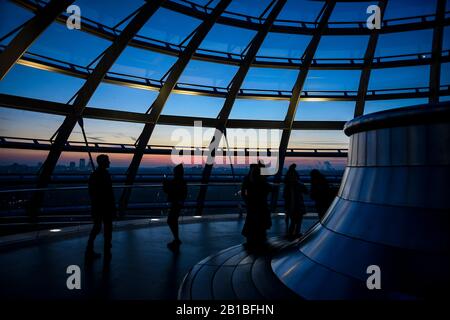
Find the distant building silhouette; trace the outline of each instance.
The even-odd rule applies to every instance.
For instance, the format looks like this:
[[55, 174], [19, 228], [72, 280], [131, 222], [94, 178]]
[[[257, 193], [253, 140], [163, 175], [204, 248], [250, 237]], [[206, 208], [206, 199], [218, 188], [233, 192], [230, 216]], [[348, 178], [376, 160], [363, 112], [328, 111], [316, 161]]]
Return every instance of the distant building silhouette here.
[[80, 170], [84, 170], [86, 167], [86, 163], [85, 159], [81, 158], [79, 161], [79, 168]]

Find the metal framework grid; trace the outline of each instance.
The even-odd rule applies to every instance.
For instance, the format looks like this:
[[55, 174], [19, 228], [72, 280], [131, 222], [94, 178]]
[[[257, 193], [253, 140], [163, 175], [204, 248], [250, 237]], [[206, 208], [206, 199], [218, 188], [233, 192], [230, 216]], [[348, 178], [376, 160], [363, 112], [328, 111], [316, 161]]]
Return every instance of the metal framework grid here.
[[[35, 16], [24, 25], [8, 46], [0, 48], [0, 80], [4, 77], [15, 63], [86, 79], [85, 83], [75, 96], [73, 105], [0, 94], [0, 105], [4, 107], [63, 115], [67, 117], [59, 128], [54, 141], [10, 141], [15, 138], [0, 137], [0, 147], [45, 150], [50, 151], [41, 171], [37, 184], [38, 188], [45, 188], [51, 180], [52, 173], [62, 151], [98, 150], [133, 153], [133, 158], [127, 173], [126, 184], [132, 185], [143, 154], [165, 154], [165, 150], [147, 145], [156, 124], [191, 125], [196, 120], [202, 120], [206, 127], [212, 127], [224, 132], [228, 128], [275, 128], [283, 131], [279, 151], [281, 167], [274, 180], [280, 180], [285, 156], [345, 156], [347, 150], [306, 150], [300, 151], [287, 148], [291, 130], [342, 130], [344, 121], [293, 121], [299, 101], [317, 100], [328, 101], [356, 101], [354, 115], [363, 115], [366, 100], [401, 99], [424, 97], [433, 103], [438, 102], [440, 96], [450, 95], [450, 86], [440, 84], [441, 63], [450, 62], [450, 52], [442, 50], [444, 26], [450, 25], [450, 18], [445, 10], [445, 0], [437, 0], [436, 14], [384, 20], [380, 30], [368, 30], [363, 22], [329, 22], [329, 18], [337, 1], [325, 1], [322, 11], [314, 22], [282, 20], [276, 18], [287, 0], [273, 0], [260, 17], [255, 17], [226, 11], [231, 0], [220, 0], [214, 9], [186, 0], [155, 0], [147, 2], [133, 14], [130, 21], [121, 31], [117, 27], [110, 27], [90, 19], [83, 18], [82, 31], [112, 41], [110, 47], [99, 57], [100, 61], [94, 69], [47, 57], [27, 51], [32, 44], [52, 22], [66, 23], [68, 16], [63, 10], [74, 0], [56, 1], [12, 0], [17, 4], [34, 12]], [[104, 146], [75, 146], [68, 141], [70, 134], [77, 123], [82, 123], [82, 118], [88, 118], [143, 123], [144, 128], [136, 146], [108, 144]], [[148, 113], [137, 113], [87, 107], [88, 101], [102, 81], [141, 89], [160, 91]], [[127, 45], [179, 57], [169, 72], [166, 80], [145, 78], [108, 71]], [[170, 43], [138, 35], [138, 31], [160, 7], [203, 20], [201, 24], [191, 35], [187, 45]], [[433, 28], [432, 52], [380, 57], [374, 55], [379, 34], [426, 29]], [[223, 97], [226, 101], [217, 119], [160, 115], [171, 93], [190, 94]], [[430, 65], [429, 87], [368, 90], [371, 69]], [[177, 82], [190, 59], [216, 62], [240, 66], [229, 87], [224, 88]], [[244, 53], [236, 54], [211, 50], [198, 49], [204, 38], [215, 23], [256, 30], [256, 35]], [[227, 119], [236, 98], [283, 100], [289, 101], [289, 107], [284, 121], [234, 120]], [[369, 40], [364, 59], [315, 59], [314, 55], [322, 35], [369, 35]], [[362, 70], [358, 91], [304, 91], [303, 86], [308, 70]], [[299, 70], [299, 75], [292, 91], [247, 89], [241, 87], [249, 67], [285, 68]], [[311, 41], [302, 57], [296, 59], [264, 56], [257, 56], [258, 50], [269, 31], [281, 33], [312, 35]], [[198, 206], [200, 214], [206, 192], [206, 186], [199, 193]], [[38, 191], [33, 198], [35, 209], [39, 208], [43, 193]], [[123, 193], [120, 203], [122, 210], [126, 210], [129, 194]], [[207, 182], [212, 166], [205, 165], [202, 181]], [[388, 0], [380, 0], [379, 5], [383, 15]], [[209, 148], [214, 156], [215, 142], [211, 141]]]

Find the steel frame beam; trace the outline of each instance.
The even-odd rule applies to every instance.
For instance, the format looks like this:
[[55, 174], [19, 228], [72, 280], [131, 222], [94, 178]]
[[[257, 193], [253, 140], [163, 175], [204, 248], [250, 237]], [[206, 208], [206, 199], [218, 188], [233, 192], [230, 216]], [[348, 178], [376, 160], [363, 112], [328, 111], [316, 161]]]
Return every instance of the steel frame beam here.
[[[71, 106], [61, 103], [11, 95], [4, 94], [0, 94], [0, 106], [8, 108], [58, 115], [67, 116], [71, 114], [72, 110]], [[133, 112], [107, 109], [86, 107], [83, 113], [83, 118], [127, 122], [148, 124], [148, 114]], [[212, 128], [216, 127], [218, 120], [210, 118], [203, 118], [184, 116], [161, 115], [158, 122], [160, 124], [167, 125], [190, 126], [196, 121], [201, 121], [204, 127]], [[284, 122], [273, 120], [257, 120], [235, 119], [230, 119], [227, 124], [228, 128], [278, 129], [284, 129]], [[342, 130], [346, 121], [294, 121], [294, 128], [300, 128], [304, 130]]]
[[[37, 59], [23, 56], [17, 63], [25, 66], [72, 76], [85, 79], [89, 77], [90, 71], [85, 67], [76, 65], [58, 60], [51, 62], [44, 61]], [[103, 78], [103, 82], [124, 86], [137, 89], [159, 91], [162, 86], [160, 80], [147, 79], [130, 75], [108, 72], [106, 76]], [[429, 97], [429, 87], [423, 87], [421, 88], [406, 88], [369, 90], [366, 96], [365, 100], [404, 99], [422, 97]], [[302, 101], [356, 101], [358, 97], [358, 91], [335, 91], [331, 92], [323, 91], [303, 91], [301, 97]], [[173, 93], [219, 97], [226, 98], [227, 88], [178, 83], [173, 90]], [[261, 90], [256, 90], [241, 88], [238, 98], [243, 99], [276, 100], [290, 100], [291, 95], [291, 91]], [[441, 86], [439, 89], [439, 95], [448, 95], [446, 86]], [[450, 55], [441, 57], [441, 63], [450, 61]]]
[[[211, 14], [208, 15], [208, 19], [204, 20], [197, 29], [183, 52], [173, 66], [164, 84], [160, 90], [158, 96], [152, 104], [149, 110], [148, 119], [138, 139], [135, 152], [127, 171], [125, 185], [132, 185], [134, 181], [145, 150], [167, 100], [174, 89], [182, 73], [196, 51], [206, 36], [225, 9], [230, 4], [231, 0], [221, 0], [213, 10]], [[125, 188], [121, 196], [119, 204], [119, 211], [124, 214], [128, 204], [129, 198], [131, 194], [131, 188]]]
[[[432, 28], [435, 26], [435, 21], [428, 18], [433, 15], [424, 15], [420, 16], [408, 17], [400, 19], [390, 19], [383, 22], [381, 33], [394, 33], [398, 32], [420, 30]], [[316, 28], [314, 22], [280, 20], [275, 22], [271, 29], [271, 32], [294, 34], [313, 35]], [[229, 15], [220, 17], [217, 22], [221, 24], [233, 26], [258, 31], [261, 25], [263, 20], [258, 17], [247, 16], [239, 14], [234, 15], [243, 17], [240, 19], [234, 18]], [[324, 35], [370, 35], [371, 31], [366, 28], [364, 20], [359, 22], [347, 22], [346, 25], [354, 24], [353, 26], [345, 27], [331, 27], [324, 31]], [[163, 5], [164, 8], [196, 18], [203, 20], [207, 19], [209, 14], [203, 6], [198, 5], [198, 7], [202, 7], [201, 10], [186, 6], [171, 0], [167, 0]], [[107, 39], [113, 37], [113, 34], [108, 35], [102, 29], [109, 27], [98, 22], [91, 20], [94, 25], [84, 24], [82, 30], [102, 36], [107, 35]], [[13, 2], [29, 10], [34, 11], [38, 10], [36, 4], [30, 0], [12, 0]], [[416, 18], [418, 22], [399, 23], [393, 22], [401, 20], [411, 20]], [[61, 16], [57, 20], [65, 23], [65, 17]], [[450, 18], [445, 18], [445, 24], [450, 24]]]
[[[130, 41], [129, 45], [135, 47], [174, 56], [178, 56], [182, 51], [179, 45], [152, 39], [143, 36], [137, 37]], [[210, 51], [211, 54], [205, 53], [209, 50], [198, 50], [191, 59], [235, 65], [239, 66], [241, 58], [238, 54], [233, 54], [225, 52], [216, 52]], [[112, 41], [116, 38], [116, 33], [114, 29], [93, 20], [84, 19], [82, 22], [82, 31]], [[283, 68], [294, 69], [298, 69], [300, 63], [296, 61], [291, 61], [288, 59], [276, 59], [276, 57], [257, 57], [253, 60], [252, 67]], [[310, 70], [320, 69], [329, 70], [347, 70], [362, 69], [364, 65], [363, 59], [355, 59], [349, 63], [331, 63], [321, 62], [318, 58], [317, 63], [311, 65]], [[429, 64], [431, 59], [426, 58], [416, 60], [408, 59], [396, 61], [374, 62], [372, 68], [378, 68]], [[14, 2], [30, 10], [35, 11], [36, 5], [26, 0], [14, 0]], [[66, 23], [66, 15], [60, 15], [57, 21], [61, 23]], [[444, 19], [444, 25], [450, 25], [450, 19]], [[388, 24], [383, 26], [381, 32], [391, 27]], [[435, 20], [432, 25], [427, 24], [426, 27], [430, 28], [435, 26]], [[365, 27], [367, 36], [372, 33]], [[206, 14], [202, 11], [201, 18], [204, 18]], [[406, 27], [404, 29], [399, 31], [408, 31]], [[171, 1], [165, 1], [166, 4]]]
[[[118, 38], [109, 46], [93, 71], [79, 91], [72, 106], [72, 112], [67, 116], [58, 130], [57, 134], [46, 159], [40, 171], [37, 182], [37, 188], [45, 188], [51, 180], [52, 173], [73, 129], [77, 123], [82, 117], [83, 112], [90, 99], [108, 71], [125, 48], [129, 42], [136, 34], [140, 29], [157, 10], [164, 0], [147, 1], [139, 10], [125, 28]], [[44, 194], [41, 192], [35, 192], [29, 205], [29, 212], [32, 217], [37, 215], [41, 207]]]
[[8, 72], [39, 36], [43, 33], [46, 29], [68, 6], [74, 2], [74, 0], [52, 0], [32, 18], [28, 21], [0, 55], [0, 81], [4, 78]]
[[429, 84], [430, 90], [429, 103], [434, 104], [439, 103], [440, 80], [441, 72], [441, 68], [442, 52], [445, 14], [446, 0], [437, 0], [436, 7], [436, 23], [433, 31], [432, 50], [432, 62], [430, 68], [430, 77]]
[[[283, 24], [274, 24], [271, 30], [272, 32], [298, 34], [314, 35], [316, 29], [313, 22], [291, 21], [295, 25], [287, 25], [285, 20]], [[393, 24], [389, 25], [388, 20], [382, 28], [382, 33], [391, 33], [404, 31], [424, 29], [433, 27], [435, 21], [430, 21], [425, 18], [417, 22], [401, 24]], [[258, 31], [260, 23], [258, 21], [259, 19], [255, 17], [241, 15], [242, 19], [233, 18], [229, 15], [220, 18], [218, 22], [222, 24], [245, 28]], [[354, 22], [355, 26], [344, 28], [328, 28], [324, 31], [323, 35], [369, 35], [371, 31], [366, 28], [365, 22]], [[180, 4], [174, 1], [167, 1], [164, 5], [165, 8], [197, 18], [202, 19], [208, 14], [203, 10], [193, 9], [192, 7]], [[394, 21], [395, 19], [390, 20]]]
[[[19, 138], [11, 137], [6, 137], [0, 136], [0, 148], [9, 149], [34, 150], [50, 150], [52, 141], [44, 139]], [[298, 148], [288, 150], [287, 155], [290, 156], [315, 157], [347, 157], [347, 149], [328, 149]], [[93, 142], [89, 144], [89, 151], [97, 153], [133, 154], [135, 150], [135, 144], [103, 143], [95, 143]], [[153, 145], [145, 149], [145, 154], [166, 155], [171, 155], [173, 146]], [[75, 141], [68, 141], [64, 147], [64, 152], [87, 152], [88, 148], [86, 147], [85, 142]], [[235, 156], [248, 156], [254, 151], [247, 148], [232, 148], [228, 149], [219, 148], [224, 152], [231, 153]], [[176, 146], [184, 152], [190, 152], [192, 156], [208, 148], [200, 148], [189, 146]], [[273, 152], [271, 149], [261, 149], [259, 150], [265, 152], [269, 155]]]
[[[32, 58], [22, 57], [18, 62], [19, 64], [47, 71], [55, 72], [76, 77], [85, 79], [89, 77], [90, 73], [85, 67], [78, 66], [71, 64], [62, 67], [60, 64], [42, 61]], [[159, 80], [154, 80], [123, 74], [112, 73], [107, 74], [103, 79], [103, 82], [144, 90], [159, 91], [162, 86]], [[404, 98], [421, 97], [428, 97], [428, 86], [421, 88], [406, 88], [370, 90], [366, 96], [366, 100], [400, 99]], [[357, 101], [358, 91], [303, 91], [301, 97], [303, 101]], [[225, 98], [229, 89], [222, 87], [217, 87], [178, 83], [173, 90], [173, 93], [219, 97]], [[261, 90], [256, 90], [241, 88], [237, 98], [244, 99], [275, 100], [290, 100], [291, 95], [291, 91]], [[441, 62], [445, 62], [450, 61], [450, 56], [442, 57]], [[440, 94], [445, 94], [445, 90], [440, 87]], [[135, 78], [135, 80], [130, 79]]]
[[197, 199], [197, 205], [196, 214], [201, 215], [203, 210], [208, 184], [212, 169], [215, 156], [215, 152], [224, 134], [227, 127], [228, 119], [235, 101], [250, 67], [266, 36], [270, 30], [276, 18], [285, 4], [287, 0], [277, 0], [277, 1], [269, 14], [263, 25], [252, 40], [247, 52], [241, 63], [239, 68], [232, 81], [230, 89], [223, 106], [217, 118], [218, 122], [215, 128], [215, 132], [220, 132], [220, 138], [218, 137], [213, 138], [209, 145], [208, 161], [206, 163], [202, 173], [202, 182]]
[[[360, 76], [358, 92], [354, 113], [354, 117], [360, 116], [364, 114], [364, 110], [366, 98], [370, 77], [371, 71], [373, 67], [373, 61], [379, 36], [379, 29], [373, 29], [368, 42], [364, 57], [364, 62], [363, 69]], [[378, 5], [380, 9], [381, 21], [382, 21], [387, 4], [387, 0], [378, 1]]]
[[[335, 6], [336, 1], [327, 1], [325, 5], [326, 6], [320, 18], [316, 31], [306, 49], [304, 55], [304, 62], [300, 68], [298, 76], [294, 85], [292, 95], [290, 99], [288, 110], [285, 119], [285, 129], [283, 130], [279, 148], [278, 171], [275, 175], [274, 180], [275, 184], [280, 183], [283, 170], [286, 153], [296, 113], [301, 97], [301, 93], [308, 74], [309, 69], [323, 33], [326, 28], [330, 17]], [[272, 210], [276, 208], [279, 190], [277, 185], [275, 190], [272, 194], [272, 199], [271, 204]]]
[[[27, 52], [16, 62], [22, 65], [75, 76], [79, 76], [72, 67], [83, 70], [88, 67], [76, 65], [66, 61], [55, 59], [31, 52]], [[431, 57], [431, 53], [425, 52], [422, 53], [394, 56], [386, 56], [374, 57], [372, 64], [372, 69], [376, 69], [430, 65], [432, 61]], [[349, 58], [340, 60], [344, 60], [348, 62], [322, 62], [326, 59], [314, 59], [312, 64], [309, 70], [363, 70], [364, 66], [364, 58], [358, 59], [353, 59]], [[301, 66], [300, 59], [269, 57], [267, 58], [279, 59], [279, 62], [271, 61], [256, 61], [259, 57], [257, 56], [251, 67], [290, 69], [297, 69]], [[241, 59], [239, 54], [239, 58], [228, 58], [209, 56], [205, 58], [197, 58], [197, 60], [207, 61], [239, 66]], [[450, 61], [450, 50], [445, 50], [441, 52], [441, 62], [446, 62]], [[64, 65], [72, 66], [67, 71]], [[174, 56], [178, 56], [178, 52]], [[410, 56], [414, 56], [413, 60]], [[333, 59], [327, 59], [333, 61]]]
[[[67, 116], [72, 112], [71, 106], [61, 103], [17, 96], [4, 94], [0, 94], [0, 107], [58, 115]], [[136, 123], [142, 123], [144, 124], [148, 122], [148, 115], [143, 113], [116, 110], [90, 107], [86, 107], [83, 113], [83, 118]], [[285, 121], [269, 120], [228, 119], [227, 128], [240, 128], [244, 129], [248, 128], [257, 129], [278, 129], [283, 130], [285, 127]], [[218, 119], [183, 116], [165, 115], [161, 115], [158, 123], [165, 125], [190, 126], [196, 121], [202, 121], [203, 127], [214, 128], [217, 124]], [[293, 129], [312, 130], [342, 130], [346, 121], [294, 121], [293, 125]], [[441, 94], [450, 95], [450, 90], [447, 90]]]

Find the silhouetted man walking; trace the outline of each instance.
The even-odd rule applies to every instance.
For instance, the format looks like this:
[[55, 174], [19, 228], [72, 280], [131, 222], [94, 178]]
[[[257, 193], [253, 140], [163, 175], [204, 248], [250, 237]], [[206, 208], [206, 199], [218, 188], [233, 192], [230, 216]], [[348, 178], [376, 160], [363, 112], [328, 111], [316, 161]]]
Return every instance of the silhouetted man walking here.
[[181, 240], [179, 239], [178, 226], [178, 221], [181, 210], [184, 206], [184, 202], [187, 196], [187, 185], [184, 179], [184, 169], [182, 164], [178, 164], [173, 170], [174, 174], [174, 178], [170, 181], [166, 180], [163, 181], [163, 189], [166, 194], [167, 192], [168, 200], [171, 204], [170, 210], [169, 210], [167, 222], [172, 232], [174, 239], [168, 246], [171, 250], [177, 248], [181, 244]]
[[98, 168], [90, 175], [89, 182], [89, 193], [91, 201], [91, 211], [94, 224], [90, 234], [86, 250], [85, 256], [87, 260], [91, 260], [100, 257], [100, 254], [94, 252], [94, 243], [96, 236], [100, 233], [103, 221], [104, 233], [104, 261], [109, 262], [111, 258], [112, 225], [112, 221], [115, 216], [116, 212], [115, 200], [113, 191], [111, 178], [108, 169], [110, 165], [109, 156], [102, 154], [97, 157]]

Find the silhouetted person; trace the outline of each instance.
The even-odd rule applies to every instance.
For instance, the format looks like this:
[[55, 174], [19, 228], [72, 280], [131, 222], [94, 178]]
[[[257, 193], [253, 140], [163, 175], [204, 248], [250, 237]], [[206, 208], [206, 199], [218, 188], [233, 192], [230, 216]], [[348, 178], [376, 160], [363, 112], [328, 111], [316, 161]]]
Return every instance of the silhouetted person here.
[[297, 173], [295, 164], [291, 164], [285, 176], [285, 183], [283, 195], [284, 197], [286, 213], [286, 220], [287, 234], [289, 238], [294, 238], [300, 235], [301, 226], [303, 218], [303, 216], [306, 212], [304, 203], [303, 194], [307, 194], [308, 192], [304, 184], [300, 182], [298, 173]]
[[330, 189], [327, 180], [317, 169], [313, 169], [310, 174], [311, 180], [311, 190], [310, 195], [311, 199], [315, 201], [315, 205], [320, 219], [322, 219], [330, 205], [333, 199], [332, 197], [332, 193]]
[[171, 206], [169, 210], [167, 222], [169, 226], [174, 237], [174, 240], [168, 244], [169, 248], [176, 248], [181, 244], [181, 240], [179, 238], [178, 225], [178, 221], [181, 210], [184, 206], [184, 202], [187, 196], [187, 185], [184, 179], [184, 169], [182, 164], [178, 164], [180, 165], [175, 166], [173, 171], [174, 173], [174, 178], [171, 180], [163, 180], [163, 189], [167, 196]]
[[87, 260], [100, 257], [100, 254], [94, 252], [94, 243], [95, 239], [100, 232], [103, 224], [104, 231], [104, 260], [108, 262], [111, 258], [112, 226], [112, 221], [116, 214], [115, 199], [112, 186], [112, 181], [108, 169], [110, 165], [109, 156], [102, 154], [97, 157], [98, 168], [90, 175], [88, 186], [91, 203], [91, 210], [93, 222], [93, 226], [89, 236], [85, 256]]
[[249, 173], [244, 179], [241, 189], [241, 193], [247, 208], [247, 214], [242, 233], [247, 239], [247, 247], [256, 248], [263, 245], [266, 239], [266, 230], [272, 226], [269, 207], [267, 203], [267, 197], [272, 188], [271, 186], [261, 174], [261, 164], [252, 164], [250, 167]]

